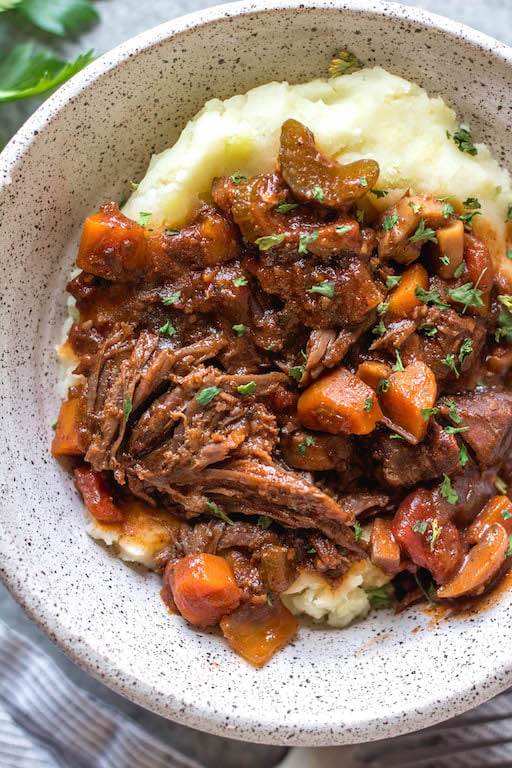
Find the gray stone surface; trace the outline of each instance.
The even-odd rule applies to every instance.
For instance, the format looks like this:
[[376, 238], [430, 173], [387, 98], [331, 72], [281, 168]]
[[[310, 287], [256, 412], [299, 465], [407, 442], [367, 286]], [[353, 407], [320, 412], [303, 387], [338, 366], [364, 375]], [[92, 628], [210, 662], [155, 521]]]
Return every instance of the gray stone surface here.
[[[4, 588], [0, 586], [0, 618], [35, 641], [39, 646], [54, 657], [68, 675], [80, 685], [127, 714], [148, 729], [154, 734], [202, 761], [207, 766], [220, 766], [224, 768], [265, 767], [275, 765], [286, 751], [278, 748], [242, 744], [193, 731], [166, 721], [131, 703], [95, 681], [60, 653], [26, 617]], [[139, 0], [98, 0], [97, 5], [102, 22], [75, 41], [57, 42], [49, 36], [41, 35], [40, 41], [69, 56], [92, 47], [100, 53], [142, 31], [174, 17], [213, 4], [200, 0], [153, 0], [149, 4]], [[512, 45], [512, 6], [509, 0], [420, 0], [409, 4], [457, 19]], [[9, 138], [39, 103], [31, 100], [23, 102], [0, 106], [0, 137]], [[28, 29], [18, 24], [0, 30], [0, 52], [8, 39], [21, 39]]]

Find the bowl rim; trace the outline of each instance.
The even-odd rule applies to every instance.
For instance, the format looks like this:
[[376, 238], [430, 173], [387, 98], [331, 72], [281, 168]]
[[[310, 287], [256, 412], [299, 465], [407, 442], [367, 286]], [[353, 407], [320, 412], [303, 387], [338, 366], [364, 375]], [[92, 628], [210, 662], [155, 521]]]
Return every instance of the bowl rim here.
[[[445, 719], [447, 710], [452, 717], [466, 711], [471, 693], [471, 706], [476, 706], [503, 691], [512, 681], [512, 667], [504, 664], [495, 669], [491, 680], [484, 678], [464, 687], [451, 697], [431, 700], [423, 710], [393, 715], [384, 723], [369, 712], [366, 719], [357, 723], [357, 737], [347, 735], [342, 727], [333, 730], [332, 723], [317, 724], [310, 730], [303, 724], [299, 735], [287, 724], [273, 724], [272, 731], [263, 723], [251, 721], [249, 716], [230, 712], [230, 729], [226, 729], [226, 720], [223, 714], [207, 705], [199, 704], [185, 708], [179, 693], [163, 702], [140, 677], [131, 677], [87, 643], [87, 638], [72, 633], [52, 611], [47, 603], [43, 609], [29, 580], [22, 587], [15, 574], [21, 553], [5, 543], [1, 547], [0, 577], [10, 592], [32, 621], [70, 658], [102, 683], [141, 706], [178, 723], [221, 736], [261, 743], [311, 746], [346, 744], [398, 735], [429, 726]], [[333, 9], [357, 11], [387, 18], [413, 20], [424, 27], [443, 32], [455, 39], [462, 39], [477, 47], [491, 58], [512, 67], [512, 48], [488, 35], [449, 18], [400, 3], [375, 0], [301, 0], [299, 7], [294, 0], [241, 0], [196, 11], [176, 18], [140, 33], [106, 52], [63, 85], [37, 108], [11, 139], [0, 154], [0, 191], [10, 183], [17, 166], [38, 136], [73, 99], [127, 60], [171, 38], [200, 27], [204, 27], [231, 17], [284, 10]]]

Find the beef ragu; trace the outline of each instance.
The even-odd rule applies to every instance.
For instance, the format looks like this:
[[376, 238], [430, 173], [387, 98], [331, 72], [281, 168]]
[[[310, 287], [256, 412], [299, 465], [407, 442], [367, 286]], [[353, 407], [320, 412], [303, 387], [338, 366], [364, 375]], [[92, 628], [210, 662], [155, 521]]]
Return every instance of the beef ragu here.
[[298, 623], [279, 597], [303, 571], [317, 572], [335, 586], [354, 561], [368, 558], [392, 579], [399, 606], [427, 598], [443, 601], [476, 596], [492, 586], [507, 568], [512, 530], [512, 505], [505, 494], [511, 474], [512, 395], [506, 387], [512, 358], [512, 297], [499, 294], [488, 249], [472, 232], [472, 215], [479, 202], [418, 197], [408, 192], [380, 213], [373, 203], [389, 193], [378, 187], [379, 167], [372, 159], [341, 165], [320, 153], [308, 128], [290, 119], [283, 126], [276, 172], [247, 179], [239, 174], [214, 180], [210, 201], [181, 229], [152, 228], [145, 212], [138, 222], [128, 219], [110, 202], [85, 221], [77, 262], [81, 271], [67, 286], [80, 312], [68, 335], [84, 384], [71, 389], [60, 413], [53, 445], [54, 456], [75, 456], [74, 479], [90, 515], [105, 525], [119, 525], [133, 499], [170, 515], [172, 532], [157, 557], [165, 603], [197, 628], [219, 626], [232, 647], [254, 665], [261, 666], [294, 635]]

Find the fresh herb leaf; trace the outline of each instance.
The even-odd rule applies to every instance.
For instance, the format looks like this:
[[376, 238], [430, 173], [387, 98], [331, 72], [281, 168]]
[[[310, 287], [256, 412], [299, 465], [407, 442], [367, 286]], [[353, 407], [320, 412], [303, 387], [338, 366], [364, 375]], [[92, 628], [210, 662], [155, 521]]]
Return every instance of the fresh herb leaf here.
[[353, 228], [349, 225], [340, 225], [335, 228], [336, 233], [341, 236], [345, 234], [351, 230]]
[[356, 212], [356, 219], [360, 225], [364, 223], [364, 219], [365, 213], [364, 215], [364, 210], [360, 209], [359, 208]]
[[475, 216], [480, 216], [483, 214], [479, 211], [468, 211], [466, 212], [465, 212], [460, 215], [460, 219], [464, 222], [470, 227], [472, 227]]
[[51, 428], [54, 429], [56, 428], [58, 423], [58, 419], [56, 418], [54, 418], [51, 422]]
[[364, 535], [363, 530], [359, 523], [356, 521], [354, 524], [354, 535], [356, 544], [359, 540], [363, 539], [364, 541]]
[[380, 190], [372, 189], [370, 193], [374, 195], [378, 198], [382, 198], [388, 195], [388, 191], [384, 190]]
[[454, 354], [448, 354], [440, 361], [445, 365], [455, 374], [456, 378], [459, 378], [459, 373], [456, 367], [455, 358]]
[[280, 213], [284, 214], [298, 207], [299, 203], [288, 203], [284, 201], [281, 201], [278, 205], [276, 210]]
[[14, 9], [16, 6], [20, 4], [22, 0], [0, 0], [0, 13], [6, 11]]
[[438, 292], [434, 289], [430, 290], [425, 290], [418, 284], [415, 289], [415, 296], [421, 301], [426, 304], [430, 303], [437, 306], [442, 309], [448, 309], [449, 305], [445, 304], [441, 299]]
[[451, 215], [455, 213], [455, 209], [451, 203], [447, 202], [443, 207], [442, 212], [443, 217], [447, 219]]
[[461, 152], [466, 153], [472, 156], [477, 156], [478, 151], [473, 143], [472, 136], [469, 130], [463, 128], [453, 134], [453, 140], [458, 148]]
[[23, 43], [16, 46], [4, 57], [0, 61], [0, 103], [9, 102], [42, 94], [59, 86], [85, 67], [93, 60], [93, 50], [77, 57], [75, 61], [69, 63], [46, 51], [34, 52], [33, 43]]
[[390, 435], [390, 439], [400, 439], [405, 440], [405, 438], [401, 435], [397, 433], [394, 433]]
[[22, 0], [17, 5], [17, 9], [36, 26], [45, 31], [59, 36], [74, 35], [80, 30], [98, 21], [99, 15], [89, 0]]
[[419, 533], [423, 535], [426, 533], [428, 526], [428, 521], [426, 520], [421, 520], [416, 522], [412, 528], [413, 532]]
[[233, 279], [233, 283], [235, 287], [243, 287], [247, 285], [248, 284], [248, 280], [245, 276], [241, 276]]
[[377, 325], [373, 327], [372, 332], [372, 334], [381, 337], [385, 334], [387, 329], [382, 319], [381, 319]]
[[128, 419], [132, 411], [132, 401], [130, 396], [127, 396], [125, 402], [123, 415], [125, 421], [128, 421]]
[[370, 412], [373, 408], [373, 397], [369, 397], [365, 399], [365, 404], [363, 408], [363, 411], [368, 412]]
[[197, 402], [202, 406], [209, 404], [214, 398], [221, 390], [220, 387], [212, 386], [211, 387], [207, 387], [201, 390], [196, 397]]
[[176, 330], [169, 319], [163, 326], [158, 329], [158, 334], [161, 336], [166, 336], [171, 337], [176, 334]]
[[301, 380], [304, 373], [305, 367], [304, 365], [300, 366], [295, 366], [290, 368], [288, 372], [288, 375], [296, 381], [298, 382]]
[[462, 204], [465, 209], [470, 210], [476, 210], [482, 207], [478, 199], [473, 197], [468, 197]]
[[446, 499], [449, 503], [453, 505], [457, 503], [458, 499], [458, 495], [456, 491], [452, 488], [451, 481], [447, 474], [445, 472], [443, 475], [444, 479], [440, 486], [440, 490], [441, 496]]
[[236, 171], [235, 173], [230, 176], [230, 179], [235, 186], [239, 185], [241, 181], [246, 179], [247, 177], [243, 175], [240, 171]]
[[461, 444], [459, 448], [459, 460], [461, 467], [464, 467], [467, 463], [469, 459], [467, 448], [465, 444]]
[[429, 241], [433, 243], [438, 243], [437, 238], [435, 234], [435, 230], [430, 228], [426, 228], [424, 219], [421, 219], [417, 228], [415, 234], [410, 237], [409, 240], [412, 243], [423, 241]]
[[139, 212], [139, 218], [136, 220], [138, 224], [142, 226], [142, 227], [146, 227], [146, 225], [149, 220], [153, 214], [150, 212]]
[[498, 295], [498, 299], [509, 312], [512, 312], [512, 295]]
[[338, 52], [336, 56], [331, 60], [328, 71], [331, 77], [337, 77], [362, 68], [364, 66], [360, 60], [348, 51], [344, 50]]
[[509, 508], [509, 510], [503, 510], [501, 513], [503, 519], [510, 519], [512, 516], [512, 512]]
[[420, 409], [420, 413], [424, 421], [427, 421], [432, 415], [436, 415], [438, 412], [438, 408], [436, 407], [428, 407], [426, 408], [422, 408]]
[[434, 337], [438, 334], [438, 329], [434, 326], [430, 324], [425, 323], [420, 326], [419, 329], [423, 334], [429, 337]]
[[441, 255], [440, 259], [443, 264], [448, 265], [450, 264], [450, 259], [446, 254], [442, 256]]
[[462, 274], [462, 273], [464, 270], [464, 262], [461, 262], [454, 272], [454, 277], [458, 279]]
[[399, 218], [398, 214], [394, 214], [393, 216], [387, 216], [383, 221], [383, 226], [384, 230], [389, 231], [396, 225], [399, 219]]
[[301, 443], [299, 443], [298, 447], [299, 453], [303, 456], [305, 455], [307, 447], [310, 446], [315, 446], [315, 441], [313, 437], [308, 435], [306, 435]]
[[461, 418], [456, 409], [456, 405], [455, 401], [451, 400], [444, 400], [444, 404], [450, 409], [448, 414], [450, 419], [457, 424], [461, 422]]
[[173, 293], [169, 296], [162, 297], [162, 302], [165, 306], [169, 306], [174, 305], [178, 302], [181, 296], [181, 291], [179, 290]]
[[323, 202], [325, 197], [324, 193], [322, 189], [319, 185], [315, 185], [313, 189], [313, 197], [321, 203]]
[[396, 359], [396, 363], [394, 364], [393, 369], [394, 372], [403, 371], [405, 370], [401, 357], [400, 353], [398, 348], [395, 348]]
[[379, 381], [378, 386], [378, 390], [380, 393], [384, 393], [388, 391], [389, 390], [391, 385], [391, 381], [387, 378], [381, 378]]
[[359, 177], [359, 179], [358, 179], [361, 186], [365, 188], [368, 186], [367, 178], [365, 177]]
[[368, 596], [370, 604], [373, 608], [380, 609], [388, 608], [391, 606], [392, 598], [389, 593], [388, 586], [386, 585], [382, 587], [373, 589], [365, 589], [365, 591]]
[[482, 300], [483, 291], [478, 288], [478, 286], [487, 268], [484, 268], [477, 281], [474, 285], [471, 281], [456, 288], [445, 290], [450, 299], [458, 303], [465, 304], [462, 311], [464, 314], [469, 306], [477, 308], [484, 306], [484, 302]]
[[206, 501], [206, 505], [211, 514], [212, 514], [224, 522], [230, 525], [234, 524], [232, 520], [228, 517], [216, 503], [210, 501]]
[[388, 290], [390, 290], [398, 285], [400, 281], [402, 276], [400, 275], [396, 275], [394, 276], [390, 275], [386, 277], [386, 286]]
[[408, 206], [412, 209], [414, 213], [418, 213], [424, 208], [419, 204], [417, 203], [412, 200], [410, 200], [408, 204]]
[[140, 184], [132, 181], [129, 182], [130, 186], [130, 188], [133, 192], [134, 191], [138, 190]]
[[507, 216], [505, 220], [506, 223], [510, 221], [512, 221], [512, 203], [508, 205], [507, 212]]
[[500, 309], [498, 320], [498, 328], [495, 333], [495, 338], [497, 342], [503, 339], [507, 342], [512, 343], [512, 314], [504, 309]]
[[166, 228], [165, 230], [165, 234], [169, 236], [174, 236], [179, 234], [180, 233], [180, 229], [176, 228]]
[[245, 396], [249, 396], [254, 394], [256, 388], [256, 384], [253, 380], [244, 385], [237, 386], [237, 391], [240, 395]]
[[255, 240], [255, 243], [258, 247], [260, 251], [265, 251], [270, 249], [282, 243], [285, 239], [286, 235], [283, 233], [281, 234], [275, 234], [267, 236], [261, 237]]
[[333, 298], [335, 294], [335, 285], [333, 281], [325, 280], [320, 283], [311, 287], [310, 289], [306, 289], [308, 293], [316, 293], [320, 294], [329, 298]]
[[459, 352], [459, 362], [462, 366], [466, 358], [470, 356], [473, 350], [473, 343], [471, 338], [466, 338], [462, 343]]
[[258, 518], [257, 524], [262, 530], [266, 530], [272, 525], [273, 519], [265, 515], [260, 515]]
[[317, 240], [319, 235], [319, 232], [315, 230], [309, 234], [303, 235], [299, 238], [299, 242], [298, 253], [300, 254], [304, 254], [308, 252], [308, 246]]
[[506, 557], [512, 557], [512, 535], [511, 533], [508, 537], [509, 544], [505, 554]]
[[315, 548], [311, 543], [307, 550], [307, 553], [312, 554], [317, 554], [317, 552]]
[[245, 335], [250, 329], [249, 327], [243, 324], [236, 324], [232, 326], [232, 328], [238, 337], [241, 337]]
[[469, 426], [463, 427], [455, 427], [451, 425], [444, 426], [444, 430], [447, 434], [451, 434], [455, 435], [456, 434], [465, 432], [469, 430]]
[[510, 259], [512, 259], [512, 250], [511, 248], [507, 246], [506, 249], [506, 257]]
[[272, 606], [273, 604], [272, 597], [269, 592], [266, 596], [266, 601], [269, 606]]

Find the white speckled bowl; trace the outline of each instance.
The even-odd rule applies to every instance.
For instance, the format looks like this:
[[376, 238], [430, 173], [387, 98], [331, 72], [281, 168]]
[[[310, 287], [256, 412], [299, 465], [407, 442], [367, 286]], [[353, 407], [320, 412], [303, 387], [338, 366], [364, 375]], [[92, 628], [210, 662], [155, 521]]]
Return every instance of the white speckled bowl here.
[[172, 144], [187, 120], [212, 96], [225, 97], [273, 79], [307, 80], [325, 72], [332, 54], [344, 47], [367, 63], [378, 63], [444, 96], [504, 163], [512, 153], [511, 112], [512, 50], [461, 25], [413, 9], [383, 2], [277, 1], [222, 6], [174, 21], [139, 36], [102, 57], [49, 99], [11, 141], [0, 157], [0, 246], [2, 281], [0, 360], [1, 440], [0, 570], [7, 585], [29, 614], [65, 652], [105, 683], [149, 709], [188, 725], [235, 738], [275, 743], [319, 745], [348, 743], [398, 734], [453, 716], [496, 694], [511, 682], [510, 632], [512, 604], [507, 594], [495, 608], [472, 619], [428, 627], [428, 618], [414, 609], [398, 617], [383, 611], [342, 632], [302, 627], [295, 641], [262, 670], [256, 671], [231, 652], [219, 637], [194, 631], [178, 617], [169, 617], [160, 602], [158, 577], [126, 566], [86, 536], [80, 501], [68, 476], [49, 455], [50, 423], [58, 410], [57, 369], [54, 352], [65, 310], [65, 286], [81, 221], [100, 202], [125, 196], [129, 179], [140, 178], [152, 153]]

